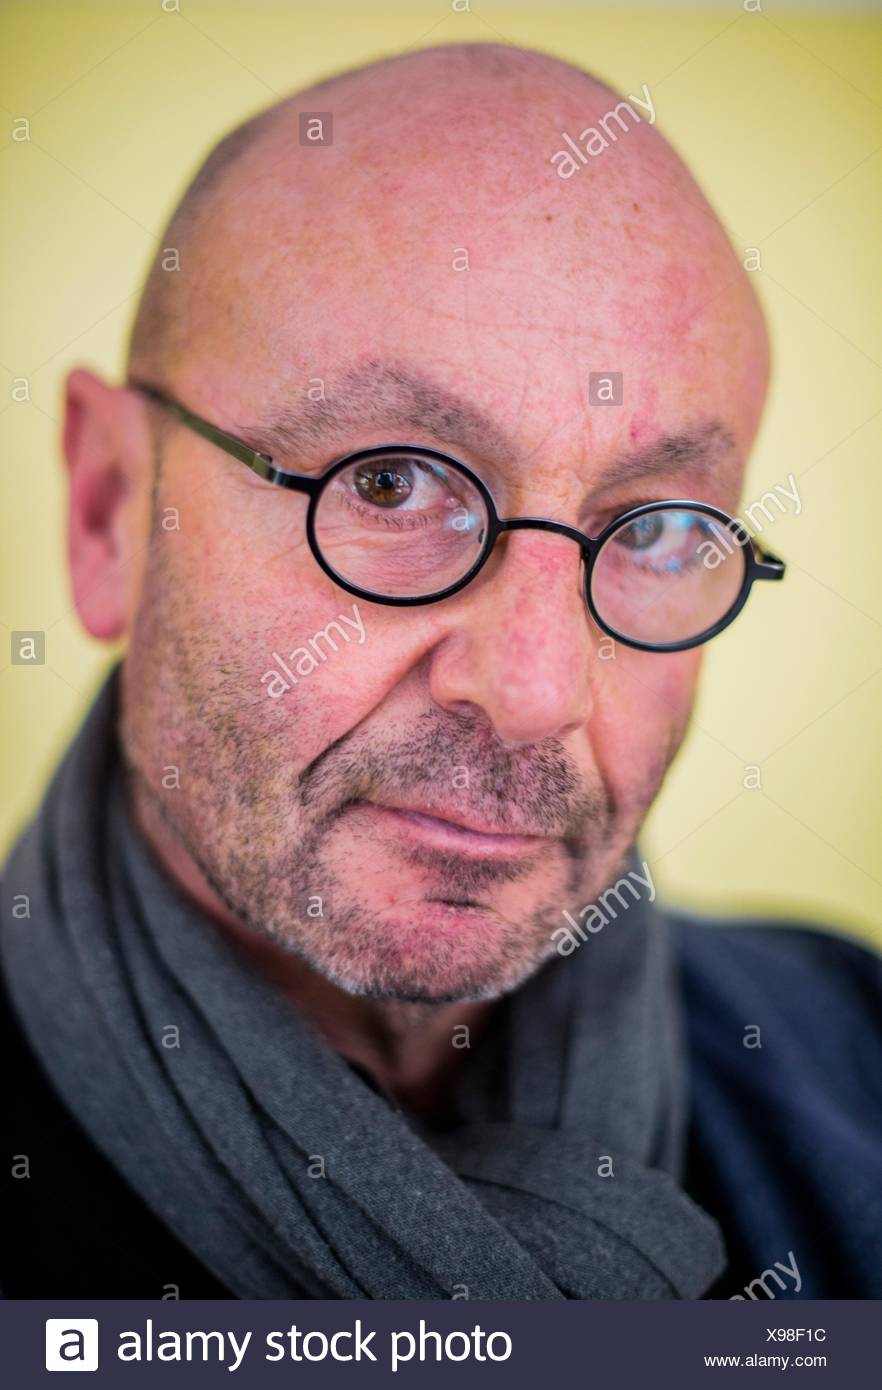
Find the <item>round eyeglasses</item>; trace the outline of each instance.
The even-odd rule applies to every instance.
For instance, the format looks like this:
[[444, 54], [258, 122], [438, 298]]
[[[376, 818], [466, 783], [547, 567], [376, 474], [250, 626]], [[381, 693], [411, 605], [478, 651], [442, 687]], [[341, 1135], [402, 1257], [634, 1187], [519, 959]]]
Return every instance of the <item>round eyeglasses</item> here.
[[657, 652], [680, 651], [702, 644], [724, 629], [742, 609], [755, 579], [782, 579], [784, 562], [762, 550], [740, 523], [715, 506], [690, 500], [664, 500], [633, 507], [609, 523], [596, 538], [550, 518], [500, 518], [491, 494], [481, 478], [459, 460], [428, 447], [397, 444], [363, 449], [336, 460], [318, 477], [279, 470], [272, 459], [206, 421], [152, 386], [130, 381], [129, 388], [139, 390], [186, 425], [244, 463], [267, 482], [309, 495], [305, 532], [315, 560], [335, 583], [358, 598], [381, 604], [411, 606], [438, 602], [462, 590], [482, 569], [501, 534], [520, 529], [537, 529], [565, 536], [579, 544], [584, 562], [584, 597], [593, 620], [602, 631], [632, 648]]

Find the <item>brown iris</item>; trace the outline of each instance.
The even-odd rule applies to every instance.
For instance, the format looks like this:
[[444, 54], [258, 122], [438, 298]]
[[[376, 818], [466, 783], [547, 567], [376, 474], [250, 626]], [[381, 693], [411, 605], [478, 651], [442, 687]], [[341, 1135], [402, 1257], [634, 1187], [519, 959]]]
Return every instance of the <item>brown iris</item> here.
[[360, 496], [371, 503], [385, 507], [395, 506], [409, 496], [412, 490], [412, 481], [406, 474], [387, 466], [379, 467], [366, 464], [356, 470], [353, 481]]

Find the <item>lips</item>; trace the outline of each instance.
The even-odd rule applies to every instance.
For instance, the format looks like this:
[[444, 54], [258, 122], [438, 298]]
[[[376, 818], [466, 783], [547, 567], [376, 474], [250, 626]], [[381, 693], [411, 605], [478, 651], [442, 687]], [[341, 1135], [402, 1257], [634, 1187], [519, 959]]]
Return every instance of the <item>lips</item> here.
[[483, 835], [500, 837], [537, 839], [545, 837], [526, 832], [515, 831], [508, 827], [496, 826], [476, 818], [465, 816], [455, 810], [424, 804], [373, 803], [384, 809], [392, 810], [430, 820], [439, 821], [445, 825]]
[[443, 849], [492, 857], [509, 857], [532, 853], [550, 844], [548, 837], [541, 835], [514, 833], [474, 819], [464, 820], [459, 812], [435, 807], [393, 805], [364, 801], [355, 804], [383, 822], [397, 834]]

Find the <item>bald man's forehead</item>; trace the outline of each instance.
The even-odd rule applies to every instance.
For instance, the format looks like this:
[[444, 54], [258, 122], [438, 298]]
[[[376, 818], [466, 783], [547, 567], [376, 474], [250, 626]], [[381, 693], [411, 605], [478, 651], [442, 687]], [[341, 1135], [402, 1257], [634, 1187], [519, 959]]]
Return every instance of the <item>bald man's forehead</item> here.
[[524, 178], [514, 188], [511, 174], [498, 189], [470, 168], [451, 161], [448, 150], [445, 159], [391, 169], [374, 168], [368, 178], [360, 165], [348, 177], [290, 184], [271, 165], [238, 195], [231, 186], [198, 237], [200, 277], [228, 315], [234, 294], [238, 305], [257, 301], [310, 323], [323, 301], [341, 310], [341, 300], [371, 312], [385, 299], [398, 320], [409, 310], [449, 312], [449, 301], [499, 296], [520, 322], [594, 322], [598, 330], [612, 310], [635, 334], [676, 331], [730, 282], [744, 279], [724, 236], [705, 211], [685, 201], [660, 207], [657, 187], [598, 186], [579, 194], [554, 182]]
[[331, 210], [298, 208], [296, 224], [272, 214], [271, 226], [253, 218], [246, 234], [228, 237], [213, 266], [189, 341], [197, 360], [199, 346], [232, 367], [246, 357], [269, 372], [324, 377], [340, 359], [383, 347], [393, 355], [440, 356], [488, 378], [510, 374], [509, 356], [560, 390], [562, 354], [569, 381], [586, 371], [614, 370], [664, 385], [668, 377], [688, 375], [698, 381], [718, 355], [722, 372], [736, 374], [757, 320], [738, 265], [717, 246], [701, 257], [681, 258], [679, 236], [665, 242], [656, 226], [645, 228], [636, 211], [626, 226], [613, 226], [607, 216], [580, 218], [575, 225], [549, 211], [549, 200], [538, 194], [520, 207], [516, 229], [478, 208], [459, 216], [405, 199]]
[[[384, 290], [424, 307], [434, 291], [479, 292], [478, 279], [494, 277], [492, 292], [524, 304], [531, 284], [551, 295], [550, 311], [560, 320], [561, 300], [574, 296], [592, 299], [598, 323], [608, 307], [618, 307], [637, 333], [678, 329], [664, 320], [668, 305], [682, 318], [716, 293], [725, 277], [743, 276], [717, 220], [673, 154], [649, 127], [632, 131], [579, 181], [562, 183], [548, 158], [559, 141], [558, 122], [546, 113], [546, 127], [530, 107], [521, 126], [491, 124], [486, 102], [454, 101], [454, 91], [446, 91], [448, 121], [439, 123], [417, 106], [384, 108], [381, 122], [349, 92], [349, 108], [334, 111], [334, 144], [315, 148], [300, 145], [292, 128], [299, 111], [287, 112], [224, 183], [195, 230], [191, 292], [203, 276], [229, 316], [229, 295], [258, 297], [308, 316], [315, 298], [344, 283], [352, 299], [382, 298]], [[542, 317], [542, 304], [527, 308], [534, 322]], [[479, 121], [479, 139], [470, 126]]]
[[332, 83], [323, 92], [335, 119], [332, 146], [302, 146], [297, 133], [304, 100], [290, 102], [222, 180], [196, 221], [179, 306], [185, 349], [180, 379], [194, 381], [200, 400], [235, 405], [243, 419], [279, 392], [300, 393], [310, 381], [338, 381], [344, 363], [379, 356], [463, 381], [520, 435], [524, 449], [538, 448], [549, 434], [571, 431], [587, 403], [591, 372], [620, 372], [625, 384], [621, 415], [594, 413], [586, 428], [601, 438], [623, 433], [638, 441], [686, 420], [718, 415], [748, 444], [757, 420], [767, 374], [765, 336], [756, 301], [721, 225], [673, 151], [648, 125], [631, 131], [579, 178], [563, 183], [549, 161], [567, 121], [577, 130], [608, 103], [607, 89], [517, 57], [513, 76], [482, 80], [476, 66], [445, 68], [445, 55], [424, 55]]

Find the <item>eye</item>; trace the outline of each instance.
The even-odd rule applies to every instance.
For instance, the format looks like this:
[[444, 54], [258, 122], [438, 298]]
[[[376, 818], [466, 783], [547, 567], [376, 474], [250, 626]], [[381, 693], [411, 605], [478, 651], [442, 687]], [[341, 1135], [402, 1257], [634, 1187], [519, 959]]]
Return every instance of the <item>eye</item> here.
[[665, 518], [663, 513], [658, 512], [647, 514], [637, 518], [616, 534], [615, 539], [617, 543], [631, 550], [638, 551], [650, 548], [661, 536], [665, 527]]
[[387, 463], [372, 464], [367, 462], [358, 466], [353, 477], [353, 485], [360, 496], [366, 501], [381, 507], [394, 507], [399, 505], [409, 497], [413, 490], [413, 479], [411, 469], [406, 462], [394, 467]]
[[439, 520], [461, 502], [463, 490], [467, 485], [456, 473], [439, 463], [415, 456], [385, 454], [363, 459], [338, 474], [335, 483], [346, 491], [350, 500], [367, 515], [373, 514], [375, 518], [382, 512], [390, 516], [400, 513], [427, 521], [432, 518]]
[[664, 508], [634, 518], [621, 526], [610, 538], [610, 555], [617, 555], [621, 566], [626, 566], [633, 572], [638, 568], [647, 573], [678, 575], [701, 563], [703, 558], [702, 543], [715, 534], [714, 525], [706, 516], [684, 508]]

